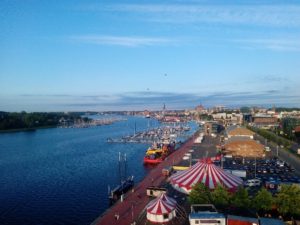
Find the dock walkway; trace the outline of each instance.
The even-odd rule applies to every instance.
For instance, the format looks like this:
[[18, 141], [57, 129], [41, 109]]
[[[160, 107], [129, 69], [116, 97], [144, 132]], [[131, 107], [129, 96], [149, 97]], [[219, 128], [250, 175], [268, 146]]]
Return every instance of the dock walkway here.
[[146, 188], [150, 186], [159, 186], [166, 178], [162, 174], [162, 169], [175, 164], [179, 163], [184, 155], [192, 146], [194, 142], [194, 138], [197, 135], [194, 135], [177, 150], [172, 154], [165, 160], [154, 168], [138, 185], [134, 187], [134, 190], [126, 194], [123, 202], [119, 201], [93, 222], [91, 225], [128, 225], [133, 224], [134, 221], [137, 221], [140, 214], [145, 208], [149, 201], [149, 197], [146, 195]]

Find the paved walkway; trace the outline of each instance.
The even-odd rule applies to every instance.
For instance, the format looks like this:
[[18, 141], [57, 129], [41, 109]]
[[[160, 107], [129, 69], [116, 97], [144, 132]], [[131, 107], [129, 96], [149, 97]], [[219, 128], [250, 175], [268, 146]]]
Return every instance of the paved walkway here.
[[[132, 224], [132, 222], [137, 220], [141, 212], [142, 212], [149, 201], [149, 198], [146, 194], [146, 188], [152, 185], [159, 186], [166, 178], [162, 174], [162, 169], [169, 166], [179, 163], [184, 155], [192, 146], [194, 142], [194, 138], [191, 138], [186, 142], [177, 150], [172, 154], [164, 161], [158, 165], [145, 177], [143, 181], [139, 183], [135, 188], [134, 186], [134, 192], [127, 193], [125, 197], [123, 202], [118, 201], [116, 204], [109, 209], [100, 217], [95, 220], [91, 225], [128, 225]], [[118, 220], [116, 217], [118, 214]]]

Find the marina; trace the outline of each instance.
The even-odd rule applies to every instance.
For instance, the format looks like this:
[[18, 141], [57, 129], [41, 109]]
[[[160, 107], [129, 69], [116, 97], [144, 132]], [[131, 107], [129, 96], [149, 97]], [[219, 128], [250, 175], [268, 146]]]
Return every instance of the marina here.
[[190, 131], [190, 127], [186, 125], [174, 124], [174, 126], [165, 126], [165, 125], [155, 128], [144, 131], [138, 132], [136, 132], [136, 127], [135, 125], [134, 133], [135, 134], [131, 135], [124, 136], [120, 138], [109, 138], [108, 137], [107, 142], [112, 143], [150, 143], [150, 144], [155, 142], [160, 143], [160, 142], [167, 143], [175, 141], [177, 137], [181, 137], [185, 138], [188, 137], [187, 131]]

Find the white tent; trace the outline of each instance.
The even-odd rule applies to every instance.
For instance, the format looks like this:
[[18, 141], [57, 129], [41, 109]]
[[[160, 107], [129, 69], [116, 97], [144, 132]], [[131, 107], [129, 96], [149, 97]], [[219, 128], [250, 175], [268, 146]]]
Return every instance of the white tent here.
[[147, 219], [152, 222], [155, 223], [162, 223], [167, 222], [173, 219], [176, 215], [176, 201], [172, 198], [168, 197], [166, 194], [162, 194], [161, 196], [153, 200], [146, 206], [147, 212]]

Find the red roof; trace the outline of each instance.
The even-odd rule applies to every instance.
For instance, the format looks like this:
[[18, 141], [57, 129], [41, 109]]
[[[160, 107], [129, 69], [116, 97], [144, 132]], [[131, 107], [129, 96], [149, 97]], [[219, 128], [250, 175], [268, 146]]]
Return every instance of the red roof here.
[[295, 128], [295, 132], [300, 132], [300, 126], [296, 126]]

